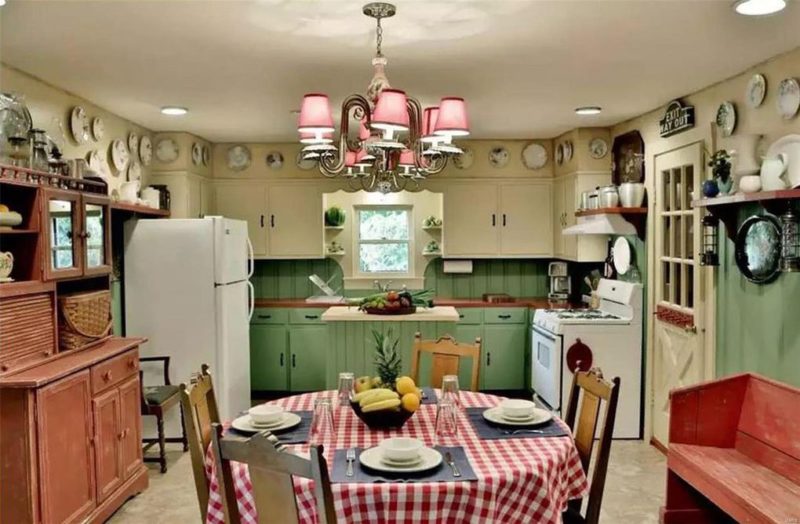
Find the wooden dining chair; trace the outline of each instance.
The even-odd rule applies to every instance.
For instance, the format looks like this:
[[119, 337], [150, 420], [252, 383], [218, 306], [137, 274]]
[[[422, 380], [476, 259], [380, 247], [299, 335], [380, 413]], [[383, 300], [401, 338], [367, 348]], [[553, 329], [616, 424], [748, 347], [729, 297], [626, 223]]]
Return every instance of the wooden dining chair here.
[[[616, 377], [610, 382], [606, 381], [598, 368], [594, 368], [586, 372], [579, 371], [574, 374], [565, 421], [571, 429], [584, 472], [588, 477], [591, 458], [600, 411], [601, 403], [605, 402], [604, 422], [600, 435], [599, 446], [590, 483], [590, 488], [585, 516], [581, 515], [582, 500], [578, 499], [569, 501], [568, 508], [562, 515], [564, 524], [580, 523], [585, 524], [597, 524], [599, 520], [600, 510], [605, 483], [620, 387], [620, 378]], [[580, 402], [580, 414], [578, 410]]]
[[241, 523], [230, 460], [247, 464], [259, 524], [294, 524], [300, 522], [292, 478], [296, 476], [314, 480], [317, 520], [321, 524], [336, 524], [333, 495], [322, 445], [311, 445], [308, 459], [283, 451], [279, 441], [268, 431], [258, 433], [248, 439], [224, 438], [221, 424], [213, 424], [212, 439], [216, 475], [222, 499], [226, 524], [237, 524]]
[[209, 482], [206, 476], [205, 467], [205, 455], [212, 438], [212, 424], [220, 422], [214, 391], [212, 378], [207, 364], [202, 364], [200, 373], [195, 375], [190, 386], [183, 383], [180, 385], [181, 397], [181, 406], [186, 428], [198, 501], [203, 523], [206, 519], [209, 493]]
[[479, 374], [481, 341], [480, 337], [475, 338], [475, 345], [460, 344], [450, 335], [445, 335], [435, 340], [422, 340], [420, 332], [415, 334], [415, 340], [412, 353], [411, 376], [415, 383], [419, 383], [419, 362], [421, 353], [428, 353], [432, 355], [432, 362], [430, 380], [430, 384], [435, 387], [441, 387], [442, 379], [445, 375], [458, 375], [461, 357], [471, 357], [472, 365], [470, 391], [477, 391]]
[[[163, 373], [163, 384], [141, 387], [140, 411], [142, 416], [156, 416], [157, 438], [147, 437], [143, 438], [143, 462], [156, 462], [160, 464], [160, 470], [162, 474], [167, 472], [166, 443], [182, 443], [184, 452], [188, 450], [188, 441], [183, 413], [181, 410], [181, 437], [165, 437], [164, 416], [170, 410], [179, 405], [180, 394], [179, 387], [171, 384], [169, 370], [170, 356], [143, 356], [139, 358], [140, 362], [157, 362], [161, 364]], [[147, 451], [154, 445], [159, 445], [159, 454], [156, 458], [146, 456]], [[143, 379], [143, 371], [139, 370], [140, 384], [144, 384]]]

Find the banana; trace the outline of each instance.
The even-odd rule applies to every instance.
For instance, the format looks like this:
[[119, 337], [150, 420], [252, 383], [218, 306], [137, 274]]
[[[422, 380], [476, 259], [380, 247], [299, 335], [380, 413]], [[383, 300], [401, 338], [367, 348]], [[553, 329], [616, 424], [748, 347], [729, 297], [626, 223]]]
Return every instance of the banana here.
[[398, 393], [394, 391], [386, 389], [378, 389], [374, 394], [364, 397], [359, 403], [362, 409], [367, 406], [377, 402], [394, 399], [399, 399]]
[[353, 396], [353, 401], [355, 402], [359, 402], [365, 398], [379, 391], [377, 390], [379, 389], [370, 389], [358, 393]]
[[401, 404], [401, 400], [397, 398], [391, 398], [393, 399], [383, 400], [376, 402], [371, 403], [366, 406], [362, 407], [362, 412], [366, 413], [376, 411], [388, 409], [392, 409], [397, 407]]

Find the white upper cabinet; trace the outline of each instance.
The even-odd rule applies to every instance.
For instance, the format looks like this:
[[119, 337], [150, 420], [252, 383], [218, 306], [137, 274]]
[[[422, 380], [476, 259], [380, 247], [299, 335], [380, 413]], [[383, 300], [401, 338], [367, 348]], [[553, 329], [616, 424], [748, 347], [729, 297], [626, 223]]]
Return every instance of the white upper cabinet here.
[[577, 172], [557, 178], [554, 182], [554, 201], [553, 206], [554, 232], [554, 256], [563, 259], [582, 262], [601, 262], [605, 260], [607, 252], [608, 235], [563, 235], [562, 230], [576, 223], [575, 213], [579, 208], [580, 194], [611, 183], [610, 173], [583, 173]]
[[259, 257], [267, 257], [268, 251], [266, 219], [267, 209], [267, 189], [265, 183], [253, 181], [239, 181], [235, 182], [217, 182], [216, 187], [216, 192], [215, 204], [216, 214], [230, 218], [248, 221], [248, 234], [253, 246], [254, 256]]
[[322, 189], [319, 184], [270, 184], [268, 192], [268, 241], [270, 258], [323, 258], [324, 235], [323, 230]]
[[498, 224], [500, 239], [500, 254], [507, 256], [552, 256], [553, 250], [552, 206], [552, 184], [548, 181], [533, 181], [521, 183], [505, 183], [500, 185]]
[[469, 183], [455, 183], [444, 186], [444, 223], [443, 254], [449, 257], [488, 257], [497, 255], [499, 251], [497, 222], [498, 188], [496, 183]]

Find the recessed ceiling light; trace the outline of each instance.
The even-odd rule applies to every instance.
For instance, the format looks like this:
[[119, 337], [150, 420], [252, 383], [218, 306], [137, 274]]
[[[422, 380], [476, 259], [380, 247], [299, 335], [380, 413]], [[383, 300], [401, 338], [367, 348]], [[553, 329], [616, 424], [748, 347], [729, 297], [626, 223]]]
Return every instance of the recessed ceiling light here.
[[161, 113], [165, 115], [174, 116], [180, 116], [184, 115], [188, 112], [188, 108], [177, 106], [165, 106], [161, 108]]
[[4, 6], [6, 4], [6, 0], [0, 0], [0, 7]]
[[579, 107], [575, 109], [575, 113], [579, 115], [595, 115], [601, 113], [602, 108], [598, 106], [585, 106], [583, 107]]
[[734, 4], [735, 11], [740, 14], [750, 16], [762, 16], [776, 13], [783, 10], [786, 6], [786, 0], [737, 0]]

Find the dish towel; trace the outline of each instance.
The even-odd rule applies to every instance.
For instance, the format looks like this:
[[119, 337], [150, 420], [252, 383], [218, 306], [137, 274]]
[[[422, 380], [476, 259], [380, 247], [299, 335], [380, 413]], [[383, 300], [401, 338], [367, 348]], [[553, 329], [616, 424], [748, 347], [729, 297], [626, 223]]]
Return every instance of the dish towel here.
[[421, 482], [440, 482], [473, 481], [478, 479], [462, 446], [433, 446], [444, 456], [446, 452], [450, 452], [457, 467], [461, 473], [461, 477], [454, 477], [451, 468], [444, 461], [437, 467], [427, 471], [416, 473], [397, 472], [399, 473], [380, 472], [363, 467], [360, 463], [359, 458], [362, 448], [354, 448], [356, 452], [356, 457], [353, 468], [354, 476], [350, 477], [346, 476], [347, 463], [346, 458], [346, 449], [335, 450], [331, 478], [331, 482], [338, 483], [366, 483], [389, 482], [404, 482], [408, 483]]
[[[525, 438], [558, 437], [569, 436], [570, 434], [564, 423], [560, 421], [555, 417], [545, 424], [525, 427], [500, 425], [489, 422], [483, 417], [483, 413], [488, 407], [480, 407], [476, 408], [467, 408], [466, 413], [469, 420], [481, 440], [492, 439]], [[536, 432], [524, 431], [526, 430], [535, 430]]]
[[[300, 444], [308, 442], [313, 411], [295, 411], [294, 413], [300, 417], [301, 421], [299, 425], [290, 429], [278, 431], [270, 431], [276, 437], [277, 437], [281, 444], [287, 445], [290, 444]], [[231, 427], [227, 431], [235, 435], [240, 435], [248, 437], [252, 435], [251, 433], [241, 432]]]

